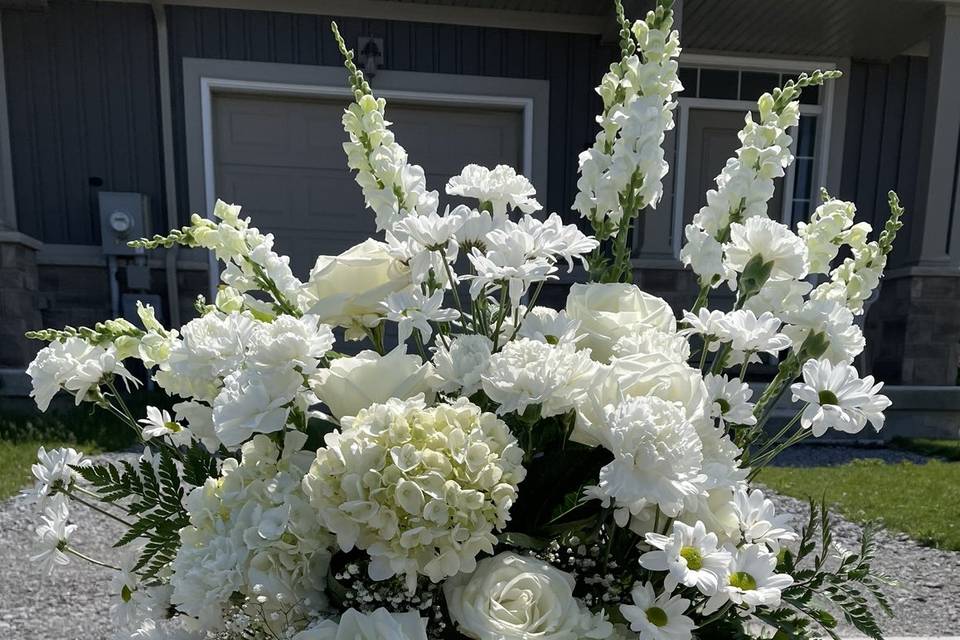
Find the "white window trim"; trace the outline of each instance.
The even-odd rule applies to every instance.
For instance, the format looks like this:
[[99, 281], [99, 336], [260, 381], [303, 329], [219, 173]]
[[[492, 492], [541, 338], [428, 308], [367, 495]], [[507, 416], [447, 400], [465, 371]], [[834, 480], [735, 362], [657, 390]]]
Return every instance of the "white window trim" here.
[[[756, 103], [751, 101], [701, 98], [685, 98], [681, 95], [678, 101], [679, 117], [674, 182], [673, 206], [671, 211], [672, 227], [671, 239], [673, 255], [678, 259], [684, 238], [684, 197], [688, 135], [689, 113], [691, 108], [738, 111], [743, 112], [756, 109]], [[818, 68], [822, 70], [832, 70], [838, 67], [836, 62], [820, 60], [793, 60], [769, 58], [752, 58], [707, 54], [681, 54], [680, 64], [691, 66], [735, 70], [777, 71], [782, 73], [808, 71]], [[836, 81], [830, 81], [823, 84], [820, 105], [800, 105], [800, 115], [814, 115], [818, 117], [814, 153], [816, 168], [812, 179], [814, 184], [827, 184], [829, 175]], [[786, 223], [790, 221], [796, 165], [792, 162], [785, 175], [783, 205], [780, 220]], [[796, 153], [797, 135], [792, 135], [791, 153]]]
[[[313, 67], [301, 65], [196, 59], [184, 59], [184, 107], [186, 112], [191, 211], [203, 210], [209, 217], [216, 201], [215, 166], [213, 131], [213, 98], [216, 93], [240, 93], [262, 95], [321, 97], [349, 97], [353, 93], [346, 84], [346, 72], [340, 67]], [[522, 172], [530, 178], [539, 193], [547, 194], [548, 142], [547, 138], [549, 85], [548, 81], [411, 72], [381, 71], [372, 82], [377, 97], [427, 105], [454, 106], [478, 105], [514, 109], [521, 113], [523, 119]], [[214, 297], [219, 281], [217, 260], [210, 254], [210, 295]], [[191, 127], [199, 135], [200, 149], [192, 142]], [[442, 191], [443, 185], [428, 185]], [[199, 184], [196, 175], [203, 176]]]

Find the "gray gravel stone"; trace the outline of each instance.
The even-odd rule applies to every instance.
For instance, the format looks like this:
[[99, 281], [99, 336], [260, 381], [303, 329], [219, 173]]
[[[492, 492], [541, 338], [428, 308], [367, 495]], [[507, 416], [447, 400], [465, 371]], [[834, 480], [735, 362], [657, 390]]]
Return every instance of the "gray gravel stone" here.
[[842, 465], [858, 459], [864, 459], [877, 460], [888, 463], [911, 462], [921, 464], [927, 462], [930, 458], [916, 453], [879, 447], [811, 444], [793, 446], [777, 456], [771, 464], [775, 466], [792, 467], [833, 466]]
[[[108, 591], [109, 571], [75, 559], [49, 577], [43, 576], [38, 567], [28, 560], [38, 519], [35, 506], [28, 497], [18, 496], [0, 503], [0, 616], [0, 638], [15, 640], [107, 640], [111, 635], [108, 613], [111, 599]], [[881, 625], [889, 635], [948, 635], [960, 629], [960, 553], [937, 550], [919, 545], [904, 535], [882, 532], [880, 538], [881, 547], [875, 567], [898, 581], [900, 585], [890, 588], [889, 595], [898, 614], [895, 618], [881, 618]], [[122, 534], [120, 524], [75, 504], [71, 514], [78, 527], [73, 540], [78, 549], [97, 559], [110, 560], [116, 556], [111, 544]], [[807, 503], [785, 496], [771, 495], [779, 510], [791, 514], [797, 527], [806, 519]], [[835, 516], [835, 539], [849, 548], [855, 547], [861, 530], [856, 524]], [[135, 457], [131, 454], [113, 454], [106, 456], [114, 460], [123, 455]], [[843, 629], [845, 634], [854, 635], [851, 629]]]
[[[960, 628], [960, 553], [936, 549], [920, 545], [903, 534], [883, 531], [878, 534], [879, 550], [872, 567], [896, 581], [897, 585], [887, 588], [887, 594], [896, 615], [890, 618], [878, 611], [877, 617], [882, 629], [888, 636], [942, 636], [955, 634]], [[853, 550], [858, 548], [862, 527], [835, 514], [832, 515], [834, 540], [845, 548]], [[775, 502], [778, 512], [789, 513], [797, 531], [806, 522], [809, 512], [807, 503], [788, 496], [777, 495], [772, 493], [768, 496]], [[858, 635], [853, 628], [843, 627], [841, 633], [848, 636]]]

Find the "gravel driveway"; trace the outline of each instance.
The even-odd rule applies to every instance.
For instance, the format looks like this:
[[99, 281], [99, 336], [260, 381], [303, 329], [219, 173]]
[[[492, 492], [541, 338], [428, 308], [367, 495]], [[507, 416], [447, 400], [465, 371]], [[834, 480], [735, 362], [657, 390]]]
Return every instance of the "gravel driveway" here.
[[[108, 572], [78, 560], [58, 569], [52, 577], [42, 576], [37, 567], [28, 560], [37, 518], [34, 506], [28, 498], [18, 496], [0, 503], [0, 605], [0, 638], [14, 640], [107, 640], [111, 634], [108, 621]], [[881, 548], [875, 567], [899, 582], [889, 593], [898, 617], [882, 619], [881, 625], [889, 635], [951, 635], [960, 630], [960, 553], [936, 550], [915, 543], [905, 536], [884, 532], [880, 536]], [[109, 560], [116, 554], [111, 545], [119, 536], [121, 527], [112, 521], [76, 504], [72, 514], [78, 527], [73, 540], [78, 549], [95, 558]], [[855, 548], [860, 529], [857, 525], [836, 517], [835, 540], [850, 548]], [[774, 496], [778, 508], [795, 516], [797, 527], [805, 518], [807, 503], [784, 496]]]

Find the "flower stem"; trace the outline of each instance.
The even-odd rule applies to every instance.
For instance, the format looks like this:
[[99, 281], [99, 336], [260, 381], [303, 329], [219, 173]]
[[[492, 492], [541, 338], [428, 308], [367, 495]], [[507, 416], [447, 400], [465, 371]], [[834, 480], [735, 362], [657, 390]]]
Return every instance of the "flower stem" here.
[[71, 547], [67, 546], [63, 550], [81, 559], [98, 566], [118, 571], [120, 571], [120, 568], [92, 558], [78, 551]]
[[[98, 506], [73, 494], [72, 490], [67, 490], [62, 492], [72, 500], [73, 500], [85, 506], [90, 509], [102, 514], [129, 528], [133, 526], [133, 524]], [[80, 490], [99, 499], [99, 497], [92, 493], [84, 490], [79, 487], [74, 487], [74, 490]]]

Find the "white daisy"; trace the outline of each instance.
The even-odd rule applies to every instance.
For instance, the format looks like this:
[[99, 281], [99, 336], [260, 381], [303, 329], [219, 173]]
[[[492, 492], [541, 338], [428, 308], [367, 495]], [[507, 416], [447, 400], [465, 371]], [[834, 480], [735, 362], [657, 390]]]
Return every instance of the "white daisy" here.
[[708, 533], [702, 521], [697, 521], [693, 527], [681, 522], [674, 522], [672, 536], [667, 536], [656, 533], [646, 533], [646, 542], [657, 549], [643, 554], [639, 560], [642, 567], [654, 571], [668, 571], [663, 587], [669, 592], [673, 592], [679, 583], [689, 587], [695, 587], [704, 595], [712, 595], [716, 593], [721, 582], [725, 580], [732, 556], [729, 551], [719, 549], [717, 535], [712, 532]]
[[711, 408], [710, 417], [719, 420], [719, 424], [723, 426], [727, 423], [746, 425], [752, 425], [756, 423], [756, 419], [753, 414], [754, 404], [749, 402], [752, 392], [747, 384], [738, 378], [728, 379], [726, 375], [707, 374], [704, 379]]
[[153, 406], [146, 406], [147, 417], [138, 421], [142, 426], [142, 436], [144, 440], [160, 437], [170, 436], [175, 445], [189, 444], [191, 437], [190, 432], [172, 418], [168, 410], [161, 410]]
[[774, 553], [779, 552], [781, 542], [790, 542], [798, 540], [798, 535], [789, 528], [789, 515], [785, 514], [776, 515], [773, 501], [766, 499], [761, 490], [751, 490], [745, 486], [740, 486], [734, 494], [734, 508], [740, 523], [740, 527], [745, 543], [764, 544]]
[[65, 565], [70, 562], [65, 552], [69, 539], [78, 526], [67, 523], [68, 511], [65, 498], [54, 501], [45, 508], [41, 524], [35, 529], [36, 537], [34, 552], [30, 557], [30, 561], [39, 562], [43, 571], [50, 575], [57, 565]]
[[865, 348], [865, 339], [861, 330], [854, 322], [854, 315], [845, 305], [833, 300], [814, 300], [806, 301], [799, 310], [783, 315], [787, 323], [781, 331], [791, 338], [795, 350], [799, 350], [806, 338], [813, 332], [824, 334], [828, 341], [828, 347], [821, 357], [835, 364], [852, 362]]
[[679, 596], [671, 596], [668, 591], [657, 595], [649, 582], [642, 585], [638, 583], [634, 585], [631, 594], [633, 604], [620, 604], [620, 612], [629, 623], [632, 631], [639, 632], [639, 640], [690, 640], [695, 625], [692, 619], [684, 615], [691, 602]]
[[891, 405], [891, 401], [884, 395], [878, 393], [884, 383], [876, 383], [871, 375], [861, 379], [855, 367], [845, 364], [833, 364], [827, 360], [808, 360], [803, 367], [803, 382], [792, 384], [793, 400], [807, 402], [801, 417], [801, 425], [812, 430], [814, 436], [821, 437], [829, 428], [848, 433], [859, 433], [869, 420], [877, 432], [881, 429], [884, 423], [883, 411]]
[[48, 498], [60, 490], [69, 488], [78, 478], [78, 473], [71, 467], [78, 466], [89, 466], [91, 462], [83, 458], [83, 455], [72, 448], [60, 448], [47, 451], [41, 445], [37, 454], [38, 462], [32, 465], [31, 470], [36, 480], [34, 490], [35, 496], [41, 506], [45, 505]]
[[468, 256], [477, 274], [463, 277], [471, 279], [470, 295], [475, 299], [482, 295], [487, 287], [491, 285], [508, 287], [510, 303], [514, 308], [519, 305], [522, 296], [532, 282], [547, 281], [556, 268], [548, 258], [537, 255], [538, 251], [533, 238], [530, 234], [520, 231], [495, 230], [487, 234], [486, 238], [488, 249], [486, 254], [475, 247]]
[[535, 200], [536, 191], [528, 179], [507, 165], [497, 165], [493, 170], [474, 164], [466, 165], [460, 175], [450, 178], [446, 186], [446, 194], [478, 199], [483, 209], [488, 205], [492, 214], [503, 214], [509, 210], [518, 208], [524, 213], [531, 213], [539, 210], [543, 207]]
[[793, 576], [775, 573], [778, 556], [768, 551], [764, 545], [749, 544], [741, 547], [735, 551], [726, 583], [721, 585], [719, 593], [711, 598], [706, 605], [704, 613], [714, 610], [728, 600], [735, 604], [756, 607], [762, 606], [776, 608], [781, 603], [781, 591], [793, 584]]
[[459, 314], [456, 310], [442, 308], [445, 291], [440, 289], [428, 296], [418, 289], [412, 289], [391, 293], [381, 305], [386, 311], [386, 319], [398, 323], [398, 337], [399, 343], [405, 342], [411, 335], [414, 328], [418, 330], [424, 342], [428, 342], [433, 334], [433, 329], [430, 323], [453, 322], [459, 318]]
[[751, 311], [737, 310], [726, 314], [717, 324], [716, 333], [722, 340], [730, 342], [733, 350], [742, 352], [763, 353], [775, 354], [791, 345], [791, 341], [788, 336], [778, 331], [782, 323], [780, 319], [767, 312], [763, 313], [758, 317]]
[[696, 315], [690, 311], [684, 311], [683, 321], [688, 327], [681, 332], [685, 335], [690, 335], [697, 334], [713, 338], [719, 335], [720, 323], [726, 315], [721, 311], [701, 308]]
[[538, 254], [549, 258], [555, 262], [560, 258], [564, 259], [568, 266], [568, 272], [572, 271], [574, 258], [579, 258], [585, 270], [587, 268], [586, 255], [597, 247], [599, 243], [596, 239], [581, 232], [575, 224], [564, 225], [559, 215], [554, 212], [545, 220], [541, 221], [531, 216], [524, 216], [516, 226], [533, 237], [538, 250]]
[[750, 260], [758, 256], [763, 263], [773, 263], [769, 278], [772, 280], [801, 279], [807, 275], [809, 263], [806, 244], [785, 225], [765, 217], [756, 216], [748, 219], [744, 224], [734, 223], [730, 224], [730, 242], [726, 248], [727, 266], [742, 274]]
[[[579, 341], [582, 336], [578, 333], [580, 326], [580, 321], [569, 317], [565, 310], [557, 311], [547, 307], [537, 306], [528, 310], [520, 309], [521, 324], [517, 333], [517, 337], [524, 337], [556, 345], [567, 343], [574, 344]], [[513, 334], [514, 328], [512, 322], [504, 324], [508, 327], [505, 333], [508, 338]]]
[[460, 205], [451, 210], [448, 204], [444, 214], [440, 216], [434, 211], [426, 215], [410, 216], [401, 219], [394, 225], [392, 232], [395, 236], [410, 238], [429, 250], [443, 250], [455, 257], [457, 249], [456, 234], [465, 221], [465, 216], [470, 210], [467, 206]]

